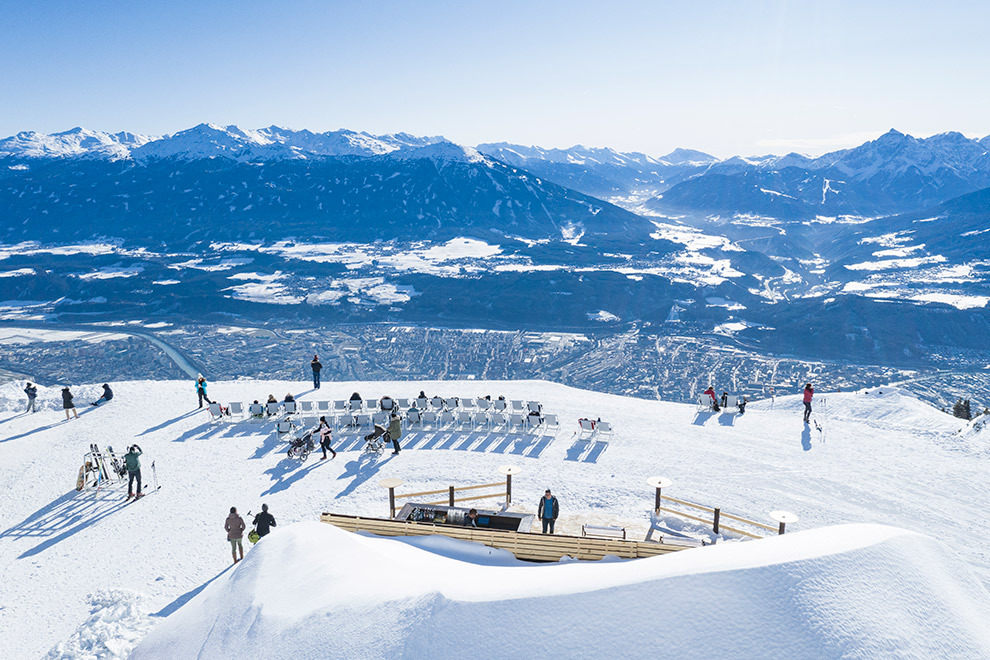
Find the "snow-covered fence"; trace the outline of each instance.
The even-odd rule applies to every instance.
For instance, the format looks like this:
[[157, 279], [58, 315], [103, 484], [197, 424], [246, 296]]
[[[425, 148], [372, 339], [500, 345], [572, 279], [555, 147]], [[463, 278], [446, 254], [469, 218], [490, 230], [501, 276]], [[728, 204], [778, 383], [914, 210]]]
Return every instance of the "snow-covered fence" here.
[[[668, 479], [654, 477], [648, 480], [648, 484], [656, 488], [655, 501], [655, 511], [658, 516], [660, 512], [665, 512], [710, 526], [715, 534], [719, 534], [722, 530], [749, 538], [757, 539], [765, 537], [760, 534], [722, 524], [722, 519], [732, 520], [762, 531], [783, 533], [784, 525], [774, 527], [740, 516], [723, 512], [720, 507], [711, 507], [661, 494], [661, 488], [670, 486], [672, 482]], [[664, 501], [679, 505], [693, 511], [706, 512], [710, 517], [704, 517], [678, 509], [661, 506]]]
[[[447, 499], [422, 503], [429, 505], [447, 505], [453, 507], [459, 502], [496, 498], [500, 498], [508, 505], [511, 501], [511, 473], [506, 475], [506, 480], [502, 482], [457, 487], [452, 485], [445, 489], [415, 492], [411, 493], [395, 493], [395, 489], [403, 483], [398, 479], [385, 479], [380, 482], [381, 486], [389, 489], [389, 499], [390, 517], [394, 518], [396, 513], [396, 500], [401, 499], [407, 500], [427, 496], [446, 494]], [[484, 494], [458, 497], [458, 493], [466, 490], [500, 488], [498, 491]]]

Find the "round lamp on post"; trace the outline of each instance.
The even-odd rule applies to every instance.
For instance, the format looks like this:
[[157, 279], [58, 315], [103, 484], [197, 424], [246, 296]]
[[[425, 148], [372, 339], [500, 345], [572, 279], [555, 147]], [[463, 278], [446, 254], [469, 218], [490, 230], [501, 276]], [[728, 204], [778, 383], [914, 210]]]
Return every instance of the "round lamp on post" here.
[[667, 478], [659, 476], [654, 476], [647, 479], [647, 484], [655, 488], [655, 511], [659, 513], [661, 502], [661, 489], [667, 487], [671, 486], [673, 482]]
[[384, 488], [387, 488], [389, 492], [389, 498], [390, 518], [395, 518], [395, 488], [401, 486], [403, 482], [401, 479], [395, 478], [387, 478], [379, 481], [379, 485]]
[[778, 535], [781, 535], [785, 533], [785, 525], [788, 523], [795, 523], [799, 521], [799, 517], [792, 513], [785, 511], [773, 511], [768, 514], [771, 519], [779, 523], [778, 531]]
[[520, 467], [513, 465], [503, 465], [498, 468], [498, 471], [506, 477], [506, 508], [511, 504], [511, 491], [512, 475], [517, 474], [522, 471]]

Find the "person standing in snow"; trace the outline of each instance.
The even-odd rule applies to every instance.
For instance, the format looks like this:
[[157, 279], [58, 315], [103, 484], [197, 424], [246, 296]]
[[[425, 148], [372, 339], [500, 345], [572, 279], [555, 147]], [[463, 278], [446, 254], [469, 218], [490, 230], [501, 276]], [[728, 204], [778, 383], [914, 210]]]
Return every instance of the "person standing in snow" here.
[[274, 516], [268, 512], [268, 504], [262, 504], [262, 512], [256, 515], [252, 524], [256, 527], [259, 537], [263, 537], [270, 533], [270, 528], [277, 525]]
[[112, 391], [110, 387], [107, 383], [104, 383], [102, 396], [95, 402], [91, 403], [91, 406], [98, 407], [100, 403], [109, 402], [114, 396]]
[[227, 532], [227, 540], [231, 543], [233, 562], [236, 564], [239, 560], [237, 555], [238, 549], [240, 552], [240, 560], [243, 560], [243, 549], [242, 538], [246, 527], [243, 519], [237, 513], [236, 507], [230, 507], [230, 513], [225, 522], [225, 529]]
[[202, 408], [204, 399], [209, 404], [214, 403], [207, 397], [207, 380], [200, 374], [198, 374], [196, 382], [196, 389], [199, 401], [199, 408]]
[[[129, 449], [124, 458], [128, 474], [128, 495], [126, 499], [129, 500], [133, 497], [138, 498], [142, 498], [142, 485], [140, 465], [140, 457], [143, 453], [141, 449], [138, 445], [134, 444]], [[136, 495], [134, 495], [133, 486], [135, 480], [137, 485]]]
[[814, 391], [810, 382], [805, 385], [803, 400], [804, 406], [804, 423], [808, 425], [812, 409], [812, 402]]
[[542, 533], [546, 534], [549, 528], [549, 533], [553, 535], [555, 522], [559, 514], [559, 505], [556, 497], [552, 495], [551, 490], [547, 488], [544, 498], [541, 498], [538, 508], [538, 516], [542, 523]]
[[400, 446], [398, 441], [402, 434], [401, 427], [401, 420], [398, 414], [393, 412], [391, 416], [387, 432], [388, 439], [390, 439], [394, 448], [392, 455], [398, 455], [400, 451]]
[[27, 382], [24, 391], [28, 399], [26, 411], [32, 413], [36, 412], [36, 408], [37, 388], [29, 382]]
[[64, 387], [61, 392], [63, 403], [63, 408], [65, 411], [67, 422], [70, 418], [70, 410], [74, 418], [79, 418], [73, 403], [73, 396], [68, 387]]
[[313, 360], [311, 361], [311, 365], [313, 377], [313, 383], [314, 389], [320, 389], [320, 373], [322, 369], [322, 365], [319, 359], [317, 354], [314, 354]]
[[335, 459], [337, 453], [331, 448], [332, 436], [332, 430], [325, 416], [321, 416], [318, 429], [320, 436], [320, 446], [323, 451], [323, 455], [320, 460], [327, 460], [327, 450], [329, 450]]

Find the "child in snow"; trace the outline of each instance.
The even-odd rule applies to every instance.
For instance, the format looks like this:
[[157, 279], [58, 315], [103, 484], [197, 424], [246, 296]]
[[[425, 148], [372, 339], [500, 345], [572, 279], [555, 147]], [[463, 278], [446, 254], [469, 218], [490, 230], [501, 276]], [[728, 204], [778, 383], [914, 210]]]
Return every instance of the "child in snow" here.
[[104, 383], [102, 396], [95, 402], [91, 403], [92, 406], [97, 407], [101, 404], [100, 403], [108, 402], [114, 397], [112, 390], [108, 384]]

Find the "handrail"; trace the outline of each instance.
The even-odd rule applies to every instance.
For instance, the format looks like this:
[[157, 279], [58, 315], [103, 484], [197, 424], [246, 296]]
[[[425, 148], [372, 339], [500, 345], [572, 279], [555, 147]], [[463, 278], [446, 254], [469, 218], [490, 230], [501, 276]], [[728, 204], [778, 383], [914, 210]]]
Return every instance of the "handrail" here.
[[[717, 510], [719, 518], [727, 518], [771, 532], [777, 532], [778, 529], [755, 521], [732, 514], [726, 513], [718, 509], [671, 497], [666, 495], [662, 495], [660, 500], [668, 500], [679, 504], [708, 512], [714, 515]], [[673, 509], [662, 507], [658, 507], [658, 511], [665, 511], [679, 516], [710, 525], [716, 524], [714, 522]], [[731, 527], [724, 525], [718, 525], [719, 528], [749, 537], [758, 539], [763, 537]]]

